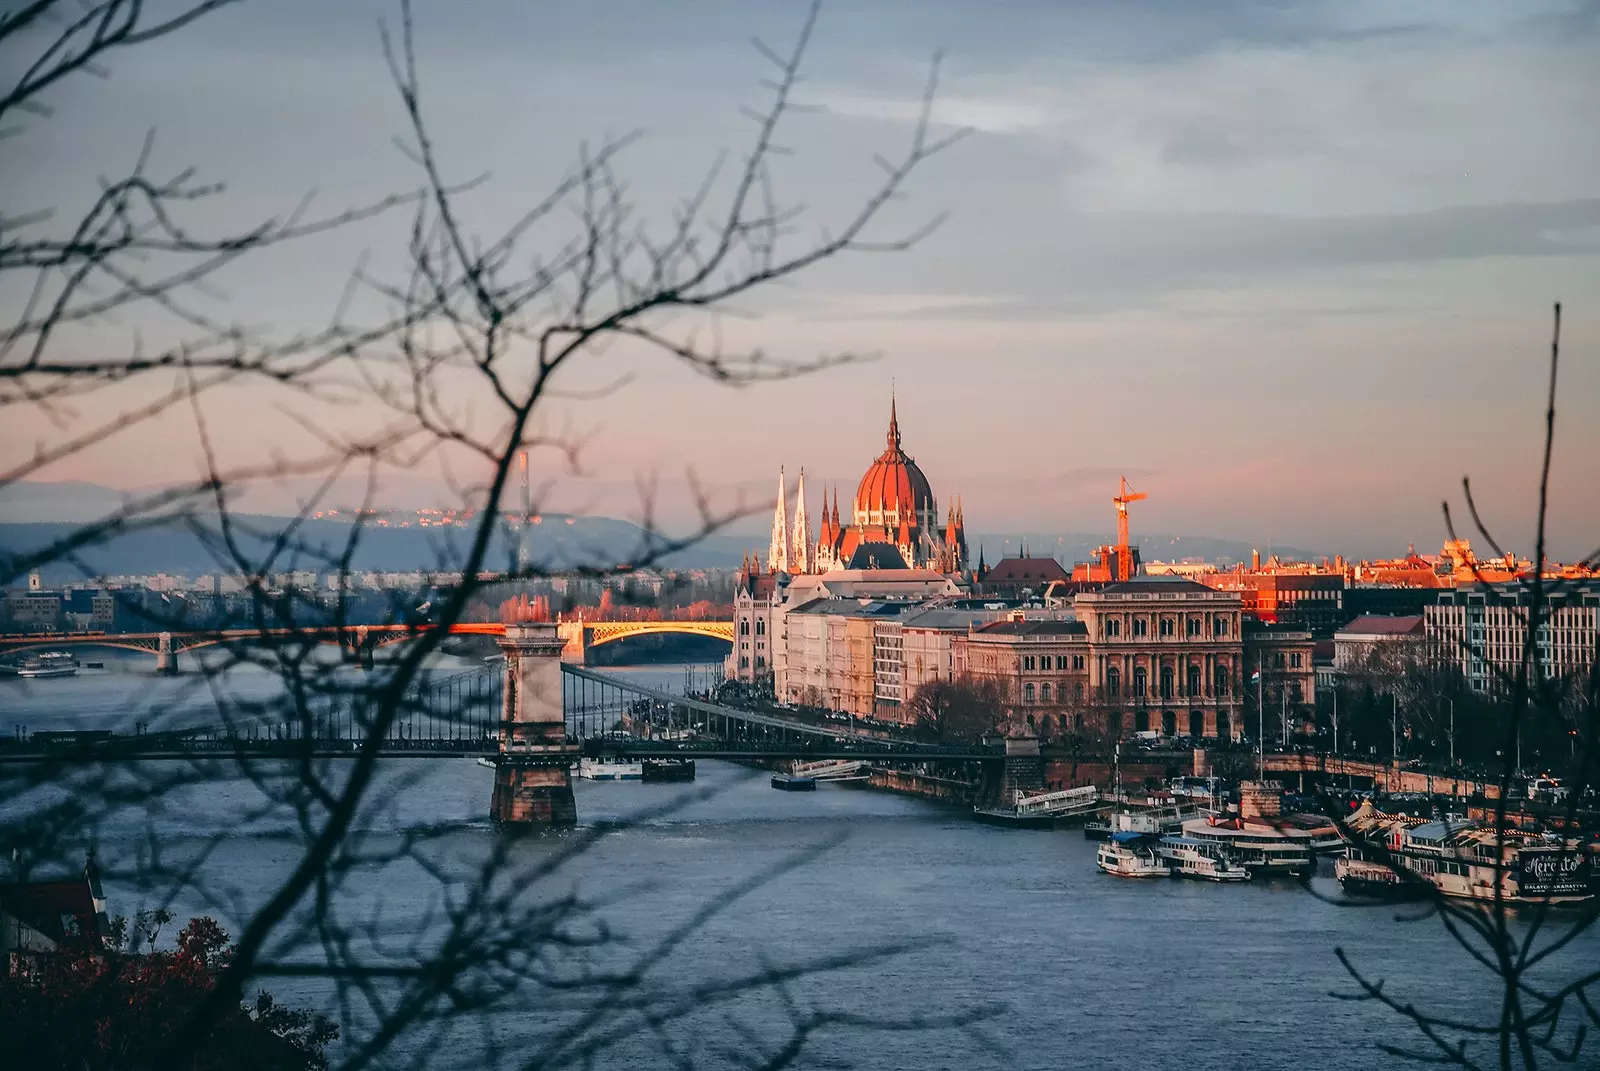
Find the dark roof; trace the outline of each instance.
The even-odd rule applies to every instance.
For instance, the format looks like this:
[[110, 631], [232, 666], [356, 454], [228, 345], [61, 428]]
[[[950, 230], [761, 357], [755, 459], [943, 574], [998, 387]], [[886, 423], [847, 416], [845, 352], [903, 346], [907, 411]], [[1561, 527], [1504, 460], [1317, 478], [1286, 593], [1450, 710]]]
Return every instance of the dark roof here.
[[983, 582], [988, 585], [1007, 584], [1046, 584], [1054, 580], [1071, 580], [1070, 572], [1053, 558], [1012, 557], [1004, 559], [994, 564], [983, 578]]
[[0, 910], [13, 916], [57, 943], [96, 943], [106, 932], [107, 924], [102, 916], [97, 916], [90, 884], [86, 877], [72, 880], [0, 885]]
[[1056, 620], [999, 621], [983, 627], [977, 631], [987, 635], [1083, 635], [1087, 633], [1086, 625], [1082, 622], [1074, 620], [1066, 621]]
[[877, 569], [881, 570], [900, 569], [908, 569], [907, 565], [896, 546], [885, 542], [864, 542], [857, 547], [846, 565], [847, 569], [858, 570]]
[[1160, 575], [1137, 575], [1125, 581], [1109, 584], [1102, 589], [1106, 594], [1129, 593], [1212, 593], [1215, 589], [1180, 576], [1168, 574]]
[[1387, 616], [1379, 615], [1363, 615], [1338, 630], [1340, 634], [1368, 635], [1372, 636], [1405, 635], [1420, 633], [1423, 629], [1424, 618], [1420, 615]]

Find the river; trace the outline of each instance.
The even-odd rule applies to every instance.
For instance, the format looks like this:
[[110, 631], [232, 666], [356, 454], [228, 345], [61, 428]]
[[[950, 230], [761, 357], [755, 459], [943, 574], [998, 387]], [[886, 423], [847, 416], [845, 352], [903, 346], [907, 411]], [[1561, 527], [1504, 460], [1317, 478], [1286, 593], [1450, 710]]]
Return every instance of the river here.
[[[1093, 846], [1076, 832], [1011, 831], [979, 825], [955, 808], [881, 792], [829, 784], [807, 795], [775, 792], [760, 775], [726, 763], [702, 761], [694, 786], [577, 782], [578, 831], [545, 832], [515, 844], [512, 854], [537, 864], [602, 823], [655, 812], [602, 838], [541, 885], [522, 891], [529, 900], [570, 892], [607, 902], [595, 913], [635, 947], [661, 935], [719, 894], [769, 869], [775, 875], [704, 922], [651, 976], [680, 991], [768, 963], [786, 964], [906, 943], [897, 955], [800, 981], [794, 998], [805, 1006], [868, 1016], [936, 1016], [992, 1007], [995, 1016], [978, 1028], [869, 1033], [847, 1028], [819, 1031], [797, 1066], [825, 1066], [828, 1059], [879, 1068], [1371, 1068], [1391, 1065], [1377, 1042], [1415, 1043], [1419, 1037], [1390, 1012], [1329, 996], [1352, 989], [1335, 947], [1401, 995], [1437, 1012], [1482, 1020], [1496, 1011], [1490, 978], [1473, 966], [1436, 921], [1398, 922], [1396, 908], [1341, 906], [1331, 880], [1317, 879], [1330, 903], [1289, 884], [1255, 883], [1237, 887], [1178, 882], [1123, 882], [1096, 872]], [[191, 787], [156, 808], [127, 807], [101, 824], [97, 834], [109, 868], [123, 870], [158, 847], [167, 859], [183, 858], [217, 838], [200, 886], [184, 888], [174, 904], [180, 915], [204, 911], [235, 927], [290, 868], [301, 845], [290, 815], [258, 812], [259, 792], [245, 781]], [[426, 826], [437, 865], [463, 878], [503, 841], [486, 817], [493, 773], [469, 760], [396, 760], [384, 769], [386, 803], [363, 812], [358, 825], [369, 844], [390, 843], [403, 830]], [[63, 681], [0, 682], [0, 725], [25, 724], [31, 729], [110, 727], [204, 708], [210, 700], [196, 678], [156, 679], [148, 658], [106, 656], [108, 668]], [[762, 992], [666, 1025], [663, 1036], [707, 1066], [726, 1066], [724, 1041], [748, 1058], [781, 1039], [790, 1017], [782, 1000]], [[380, 919], [390, 935], [428, 929], [441, 887], [414, 866], [375, 863], [354, 873], [344, 893], [346, 917]], [[482, 1037], [457, 1032], [408, 1038], [396, 1051], [435, 1066], [482, 1062]], [[494, 1037], [507, 1044], [530, 1044], [546, 1024], [531, 996], [500, 1016]], [[126, 878], [108, 883], [112, 912], [127, 914], [163, 895], [162, 887]], [[635, 1038], [598, 1063], [601, 1067], [664, 1065], [659, 1039]], [[684, 666], [617, 671], [658, 687], [682, 688]], [[302, 1003], [328, 1000], [317, 982], [282, 979], [271, 988]], [[1600, 941], [1591, 934], [1568, 952], [1563, 965], [1600, 963]], [[270, 696], [276, 681], [262, 672], [234, 681], [234, 694]], [[36, 799], [0, 801], [0, 822], [13, 825]], [[440, 672], [469, 666], [444, 658]]]

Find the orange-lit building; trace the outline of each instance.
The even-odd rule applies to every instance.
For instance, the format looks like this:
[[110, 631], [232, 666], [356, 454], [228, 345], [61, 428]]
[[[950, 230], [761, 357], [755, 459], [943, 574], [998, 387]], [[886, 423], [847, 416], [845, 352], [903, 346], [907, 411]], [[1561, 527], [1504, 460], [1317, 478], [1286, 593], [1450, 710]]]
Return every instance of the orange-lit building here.
[[845, 569], [880, 569], [902, 567], [933, 570], [951, 576], [967, 569], [967, 549], [963, 514], [959, 500], [947, 506], [942, 519], [931, 485], [912, 457], [903, 448], [896, 403], [892, 398], [885, 450], [875, 459], [858, 484], [848, 520], [841, 514], [837, 489], [830, 502], [825, 495], [817, 538], [813, 542], [805, 509], [803, 472], [798, 487], [794, 519], [786, 515], [786, 495], [782, 475], [768, 560], [769, 569], [796, 574]]

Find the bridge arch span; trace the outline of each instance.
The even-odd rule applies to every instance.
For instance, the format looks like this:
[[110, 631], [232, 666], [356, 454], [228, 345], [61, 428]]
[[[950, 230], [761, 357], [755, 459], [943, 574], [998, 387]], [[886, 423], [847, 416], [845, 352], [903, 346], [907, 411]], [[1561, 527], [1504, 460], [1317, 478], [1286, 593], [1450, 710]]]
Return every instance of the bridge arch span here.
[[731, 645], [733, 641], [733, 623], [718, 621], [643, 621], [639, 622], [604, 622], [586, 625], [588, 645], [592, 647], [636, 636], [671, 633], [706, 637], [726, 641]]

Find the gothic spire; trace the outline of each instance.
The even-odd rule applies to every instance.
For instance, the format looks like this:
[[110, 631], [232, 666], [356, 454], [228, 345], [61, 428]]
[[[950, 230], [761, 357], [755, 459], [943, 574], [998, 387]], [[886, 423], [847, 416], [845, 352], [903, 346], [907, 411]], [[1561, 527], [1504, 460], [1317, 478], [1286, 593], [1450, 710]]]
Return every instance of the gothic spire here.
[[789, 540], [786, 509], [787, 490], [784, 470], [780, 466], [780, 477], [768, 557], [768, 567], [770, 572], [789, 571]]
[[892, 390], [891, 397], [891, 413], [887, 436], [887, 443], [890, 450], [899, 450], [901, 445], [901, 436], [898, 426], [896, 400]]
[[807, 573], [811, 571], [811, 548], [809, 525], [809, 519], [806, 513], [804, 471], [802, 466], [798, 481], [795, 509], [791, 529], [790, 571], [796, 573]]

